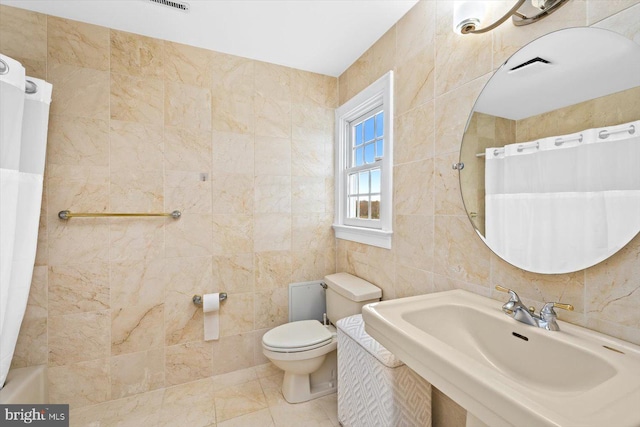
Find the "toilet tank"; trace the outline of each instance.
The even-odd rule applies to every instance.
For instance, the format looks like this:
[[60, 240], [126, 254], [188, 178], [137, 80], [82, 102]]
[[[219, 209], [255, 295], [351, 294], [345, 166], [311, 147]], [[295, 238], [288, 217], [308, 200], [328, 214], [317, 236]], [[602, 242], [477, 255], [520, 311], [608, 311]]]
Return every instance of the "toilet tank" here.
[[347, 273], [342, 272], [325, 276], [324, 280], [327, 286], [326, 297], [326, 304], [327, 316], [331, 322], [335, 324], [338, 320], [351, 315], [360, 314], [363, 306], [380, 300], [382, 292], [380, 288], [362, 279]]

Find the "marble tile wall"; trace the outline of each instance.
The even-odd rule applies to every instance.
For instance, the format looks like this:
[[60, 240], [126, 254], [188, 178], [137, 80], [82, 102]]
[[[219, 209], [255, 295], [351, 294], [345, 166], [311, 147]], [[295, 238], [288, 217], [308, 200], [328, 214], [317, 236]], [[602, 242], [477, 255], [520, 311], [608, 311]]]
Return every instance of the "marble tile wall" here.
[[[541, 275], [524, 272], [505, 263], [490, 252], [475, 235], [462, 206], [457, 174], [450, 167], [458, 159], [461, 138], [473, 103], [494, 70], [512, 53], [524, 44], [551, 31], [576, 25], [591, 25], [616, 31], [632, 39], [640, 40], [640, 1], [572, 1], [550, 17], [531, 26], [517, 27], [506, 24], [488, 34], [462, 37], [451, 32], [452, 2], [445, 0], [422, 0], [339, 77], [339, 103], [344, 102], [390, 69], [395, 69], [396, 122], [394, 156], [394, 249], [384, 250], [341, 240], [337, 243], [338, 269], [358, 274], [382, 287], [386, 299], [454, 288], [463, 288], [492, 297], [494, 284], [507, 284], [534, 302], [560, 299], [575, 303], [579, 308], [570, 320], [640, 344], [640, 318], [636, 309], [640, 302], [633, 292], [618, 301], [622, 289], [637, 289], [640, 285], [631, 264], [640, 254], [640, 238], [636, 238], [622, 251], [608, 260], [607, 272], [616, 278], [615, 282], [605, 282], [594, 279], [607, 263], [569, 275]], [[500, 12], [501, 2], [492, 2], [492, 14]]]
[[[333, 217], [333, 112], [337, 104], [338, 79], [0, 5], [0, 51], [23, 62], [29, 75], [48, 79], [53, 85], [44, 199], [34, 280], [13, 367], [48, 364], [51, 403], [69, 403], [72, 409], [128, 397], [265, 363], [259, 341], [266, 330], [288, 321], [288, 283], [318, 279], [335, 271], [335, 242], [330, 228]], [[202, 311], [191, 303], [193, 293], [228, 292], [229, 298], [221, 307], [221, 339], [204, 342]], [[62, 223], [56, 212], [65, 209], [80, 212], [153, 212], [182, 210], [182, 219], [74, 219]]]
[[[488, 34], [459, 36], [452, 32], [452, 0], [422, 0], [339, 77], [339, 104], [343, 103], [390, 69], [395, 70], [394, 223], [393, 249], [385, 250], [341, 240], [337, 244], [337, 268], [360, 276], [380, 286], [386, 299], [460, 288], [502, 300], [504, 295], [493, 290], [496, 283], [513, 288], [527, 301], [540, 307], [543, 301], [563, 301], [576, 305], [575, 313], [559, 313], [562, 319], [640, 344], [640, 235], [621, 251], [604, 262], [586, 270], [564, 275], [542, 275], [525, 272], [506, 263], [491, 253], [476, 235], [465, 213], [460, 194], [458, 175], [450, 166], [459, 160], [460, 144], [469, 113], [477, 96], [496, 68], [521, 46], [547, 33], [567, 27], [591, 25], [614, 30], [640, 43], [640, 0], [572, 0], [553, 15], [531, 26], [519, 27], [506, 23]], [[464, 425], [464, 413], [437, 390], [434, 394], [434, 425]], [[489, 1], [492, 15], [508, 10], [512, 2]]]
[[612, 126], [638, 120], [640, 116], [640, 87], [631, 89], [556, 110], [557, 114], [546, 113], [520, 120], [515, 122], [516, 134], [515, 142], [522, 142], [531, 141], [549, 135], [560, 135], [578, 132], [585, 129]]
[[[337, 79], [7, 7], [0, 5], [0, 51], [23, 62], [29, 74], [54, 83], [45, 189], [37, 258], [31, 294], [14, 361], [16, 367], [49, 363], [51, 401], [70, 403], [74, 410], [117, 399], [158, 402], [175, 386], [263, 363], [258, 342], [266, 329], [286, 321], [286, 284], [314, 279], [333, 271], [349, 271], [382, 287], [385, 299], [458, 288], [501, 299], [491, 290], [495, 284], [507, 284], [533, 303], [558, 299], [574, 303], [578, 311], [567, 320], [640, 344], [639, 291], [640, 237], [602, 264], [573, 274], [546, 276], [523, 272], [498, 259], [476, 238], [463, 210], [457, 176], [449, 166], [457, 160], [462, 133], [472, 104], [495, 68], [521, 46], [550, 31], [577, 25], [593, 25], [614, 30], [639, 41], [640, 4], [639, 0], [573, 0], [553, 16], [524, 29], [505, 24], [487, 35], [460, 37], [451, 32], [452, 1], [422, 0]], [[395, 213], [392, 251], [343, 241], [335, 243], [330, 229], [333, 205], [332, 148], [333, 110], [390, 69], [396, 71]], [[221, 341], [203, 342], [201, 313], [189, 302], [193, 292], [226, 291], [231, 295], [222, 312]], [[183, 210], [182, 220], [75, 220], [64, 224], [55, 217], [60, 209], [83, 211], [129, 210], [134, 211]], [[465, 420], [457, 407], [436, 391], [434, 420]], [[510, 2], [492, 2], [494, 15]]]

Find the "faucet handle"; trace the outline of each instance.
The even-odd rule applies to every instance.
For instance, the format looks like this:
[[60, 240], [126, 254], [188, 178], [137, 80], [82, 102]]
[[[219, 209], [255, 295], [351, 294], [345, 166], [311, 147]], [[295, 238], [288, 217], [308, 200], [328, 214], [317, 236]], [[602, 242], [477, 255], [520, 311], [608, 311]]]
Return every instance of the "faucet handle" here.
[[520, 302], [520, 299], [516, 292], [512, 290], [496, 284], [495, 289], [502, 292], [506, 292], [510, 294], [510, 301], [515, 302]]
[[557, 314], [553, 308], [561, 308], [573, 312], [574, 308], [571, 304], [567, 304], [555, 302], [549, 302], [544, 305], [540, 312], [540, 318], [542, 322], [545, 329], [552, 331], [559, 331], [560, 329], [556, 322]]
[[496, 285], [495, 288], [497, 290], [503, 292], [508, 292], [511, 290], [500, 285]]
[[541, 315], [552, 314], [556, 315], [555, 314], [554, 308], [560, 308], [565, 310], [572, 311], [574, 310], [574, 306], [570, 304], [561, 303], [557, 302], [550, 302], [545, 304], [541, 310]]
[[502, 306], [502, 310], [507, 314], [514, 317], [514, 313], [518, 307], [523, 308], [521, 307], [527, 308], [523, 306], [519, 297], [516, 292], [510, 289], [503, 287], [499, 285], [496, 285], [495, 289], [502, 292], [508, 292], [511, 298]]

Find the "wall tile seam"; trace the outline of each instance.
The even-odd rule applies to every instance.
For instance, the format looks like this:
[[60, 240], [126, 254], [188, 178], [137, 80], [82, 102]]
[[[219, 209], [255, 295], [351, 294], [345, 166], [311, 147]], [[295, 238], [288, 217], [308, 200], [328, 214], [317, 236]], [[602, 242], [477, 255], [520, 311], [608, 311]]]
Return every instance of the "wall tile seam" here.
[[[123, 353], [127, 355], [145, 353], [152, 350], [163, 349], [163, 351], [170, 347], [174, 347], [194, 345], [194, 344], [201, 345], [206, 345], [213, 346], [212, 348], [218, 345], [221, 345], [221, 341], [226, 340], [237, 337], [245, 336], [257, 330], [255, 329], [240, 332], [230, 335], [220, 335], [219, 339], [215, 340], [210, 340], [198, 339], [182, 341], [174, 343], [167, 343], [165, 340], [165, 344], [161, 345], [162, 346], [151, 347], [147, 349], [128, 353]], [[122, 355], [121, 353], [120, 355], [111, 356], [114, 357], [118, 357]]]
[[[428, 99], [419, 104], [401, 112], [394, 111], [394, 119], [397, 120], [401, 119], [402, 117], [406, 116], [411, 113], [414, 113], [416, 109], [417, 110], [426, 106], [431, 103], [434, 103], [434, 108], [435, 106], [435, 101], [437, 97], [434, 94], [434, 97]], [[398, 97], [397, 96], [396, 90], [394, 88], [394, 98]]]
[[48, 315], [49, 319], [65, 317], [71, 317], [75, 316], [86, 315], [102, 313], [107, 313], [107, 311], [110, 315], [111, 309], [112, 308], [103, 308], [105, 309], [98, 310], [84, 311], [68, 313], [58, 314]]
[[116, 356], [106, 355], [102, 355], [98, 357], [92, 358], [84, 358], [77, 360], [70, 360], [72, 361], [65, 360], [61, 363], [56, 363], [51, 360], [52, 353], [50, 349], [48, 352], [48, 356], [46, 364], [48, 368], [67, 368], [71, 367], [75, 365], [103, 360], [109, 361], [113, 357], [118, 357]]
[[109, 360], [110, 363], [113, 363], [113, 359], [127, 357], [127, 356], [138, 355], [150, 352], [151, 351], [162, 350], [164, 358], [165, 348], [171, 346], [167, 345], [162, 345], [148, 348], [131, 352], [115, 354], [112, 353], [111, 345], [109, 341], [109, 354], [103, 355], [97, 357], [84, 359], [67, 362], [68, 361], [63, 361], [63, 363], [56, 364], [51, 362], [51, 360], [48, 360], [47, 365], [50, 367], [66, 367], [74, 365], [79, 363], [90, 362], [98, 360]]
[[[147, 81], [162, 82], [163, 89], [166, 83], [171, 84], [176, 83], [170, 81], [166, 82], [164, 78], [160, 77], [152, 76], [144, 76], [132, 74], [116, 71], [112, 71], [111, 68], [107, 70], [95, 70], [100, 71], [104, 73], [108, 73], [110, 76], [114, 75], [119, 76], [126, 77], [140, 81]], [[196, 88], [203, 89], [196, 86], [194, 86]], [[76, 67], [79, 68], [87, 68], [85, 67]], [[64, 65], [69, 65], [68, 63]]]
[[[405, 267], [414, 270], [426, 273], [431, 275], [436, 273], [434, 273], [431, 269], [425, 269], [411, 265], [402, 263], [400, 259], [399, 259], [396, 254], [396, 257], [394, 261], [396, 263], [396, 267]], [[401, 257], [402, 259], [407, 258], [405, 257]], [[399, 268], [396, 268], [396, 273], [398, 269]]]
[[[396, 219], [399, 217], [409, 217], [413, 218], [420, 217], [418, 218], [430, 217], [434, 218], [437, 216], [447, 216], [445, 215], [439, 215], [431, 213], [398, 213], [394, 215], [394, 219]], [[452, 215], [450, 216], [454, 216], [456, 215]]]
[[[435, 167], [435, 161], [437, 156], [434, 153], [433, 155], [426, 157], [417, 158], [405, 161], [401, 161], [395, 162], [394, 160], [393, 167], [394, 168], [404, 166], [411, 165], [422, 162], [431, 161], [433, 162]], [[394, 141], [394, 146], [396, 142], [397, 143], [398, 142]], [[452, 154], [453, 152], [451, 153], [446, 153], [448, 154]], [[395, 161], [395, 156], [394, 159]]]
[[586, 17], [587, 21], [585, 25], [589, 27], [597, 26], [597, 24], [601, 24], [605, 21], [613, 18], [624, 13], [630, 9], [636, 7], [640, 7], [640, 2], [624, 7], [616, 12], [607, 16], [592, 22], [589, 22], [590, 14], [590, 8], [592, 5], [594, 0], [587, 0], [586, 3]]
[[475, 286], [478, 287], [486, 287], [487, 289], [491, 289], [490, 286], [492, 285], [478, 284], [480, 283], [471, 282], [456, 278], [453, 278], [444, 274], [443, 274], [439, 272], [434, 271], [430, 272], [434, 275], [434, 279], [439, 278], [449, 280], [453, 280], [457, 282]]
[[[438, 102], [442, 102], [442, 98], [449, 96], [453, 96], [454, 92], [461, 91], [466, 87], [468, 87], [477, 82], [483, 79], [488, 79], [493, 76], [493, 71], [483, 73], [483, 74], [465, 82], [460, 85], [455, 87], [450, 90], [439, 95], [433, 100], [436, 104], [433, 106], [436, 108], [436, 112], [438, 108], [437, 105]], [[484, 90], [484, 84], [483, 87]]]

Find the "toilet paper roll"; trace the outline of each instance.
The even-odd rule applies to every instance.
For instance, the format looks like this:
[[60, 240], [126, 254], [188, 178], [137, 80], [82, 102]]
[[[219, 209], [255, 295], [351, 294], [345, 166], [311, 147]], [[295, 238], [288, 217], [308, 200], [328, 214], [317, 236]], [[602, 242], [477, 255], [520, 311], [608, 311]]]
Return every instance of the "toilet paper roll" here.
[[219, 293], [203, 294], [204, 328], [204, 341], [219, 339], [219, 316], [220, 298]]

